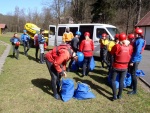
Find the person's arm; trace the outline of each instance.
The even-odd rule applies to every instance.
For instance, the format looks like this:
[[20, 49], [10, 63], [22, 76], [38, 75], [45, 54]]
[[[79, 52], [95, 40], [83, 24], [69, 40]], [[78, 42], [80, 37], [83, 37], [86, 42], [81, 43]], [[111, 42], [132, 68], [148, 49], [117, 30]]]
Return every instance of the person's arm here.
[[115, 55], [115, 54], [117, 51], [117, 45], [114, 45], [112, 48], [111, 53], [110, 51], [111, 55]]
[[131, 62], [133, 62], [134, 63], [137, 56], [139, 56], [141, 53], [143, 45], [143, 42], [142, 42], [138, 40], [137, 43], [136, 41], [134, 46], [137, 48], [134, 50], [134, 54], [132, 55]]
[[85, 40], [83, 40], [80, 45], [79, 50], [81, 53], [83, 51], [84, 41]]
[[94, 51], [94, 44], [92, 40], [91, 41], [92, 51]]
[[62, 40], [65, 44], [65, 32], [62, 37]]
[[68, 58], [67, 54], [66, 56], [65, 53], [62, 53], [55, 59], [53, 64], [58, 73], [60, 74], [64, 72], [63, 67], [61, 67], [62, 63]]
[[78, 50], [78, 46], [79, 40], [75, 39], [72, 40], [74, 40], [73, 43], [73, 47], [76, 53]]

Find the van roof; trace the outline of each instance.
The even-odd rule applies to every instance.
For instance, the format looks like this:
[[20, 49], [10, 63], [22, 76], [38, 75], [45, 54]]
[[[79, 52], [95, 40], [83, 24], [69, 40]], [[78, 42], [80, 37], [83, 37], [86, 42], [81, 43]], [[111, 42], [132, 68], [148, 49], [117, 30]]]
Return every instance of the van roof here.
[[80, 24], [58, 24], [58, 26], [69, 26], [67, 27], [71, 26], [84, 25], [90, 25], [101, 26], [109, 27], [113, 27], [117, 28], [114, 26], [109, 24], [105, 24], [93, 23], [84, 23]]

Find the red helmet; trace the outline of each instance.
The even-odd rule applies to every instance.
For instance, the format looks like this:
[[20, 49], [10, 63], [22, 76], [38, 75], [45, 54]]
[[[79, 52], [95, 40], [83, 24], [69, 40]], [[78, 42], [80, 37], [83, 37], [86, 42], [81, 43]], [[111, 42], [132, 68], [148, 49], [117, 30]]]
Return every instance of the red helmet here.
[[115, 39], [118, 38], [119, 38], [119, 34], [116, 34], [114, 37]]
[[106, 37], [107, 35], [108, 34], [104, 33], [103, 32], [102, 37]]
[[84, 35], [85, 36], [89, 36], [90, 38], [90, 33], [89, 32], [85, 32]]
[[19, 46], [20, 44], [20, 42], [16, 42], [15, 45], [15, 46]]
[[143, 34], [143, 30], [139, 28], [136, 28], [135, 31], [136, 34], [142, 35]]
[[127, 37], [125, 33], [120, 33], [119, 36], [119, 41], [121, 41], [126, 40], [126, 36]]
[[132, 39], [135, 38], [134, 34], [129, 34], [128, 37], [128, 39]]

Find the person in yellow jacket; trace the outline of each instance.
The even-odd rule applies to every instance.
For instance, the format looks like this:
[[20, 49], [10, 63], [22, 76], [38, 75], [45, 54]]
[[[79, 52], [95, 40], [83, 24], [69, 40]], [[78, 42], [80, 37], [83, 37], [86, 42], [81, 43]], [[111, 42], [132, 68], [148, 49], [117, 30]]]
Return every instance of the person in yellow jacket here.
[[69, 44], [71, 43], [71, 41], [74, 37], [73, 33], [71, 32], [69, 27], [67, 27], [66, 30], [63, 35], [62, 39], [64, 43]]
[[109, 44], [109, 40], [107, 39], [107, 35], [108, 34], [104, 33], [103, 32], [102, 37], [99, 41], [100, 45], [100, 59], [102, 67], [104, 68], [104, 62], [107, 66], [108, 68], [109, 66], [109, 64], [107, 60], [107, 54], [108, 50], [107, 49], [107, 45]]
[[118, 43], [119, 41], [118, 37], [119, 39], [119, 34], [116, 34], [114, 38], [114, 40], [110, 41], [107, 47], [108, 53], [109, 65], [110, 63], [109, 68], [109, 72], [108, 73], [110, 74], [112, 69], [113, 59], [113, 57], [110, 53], [114, 45]]

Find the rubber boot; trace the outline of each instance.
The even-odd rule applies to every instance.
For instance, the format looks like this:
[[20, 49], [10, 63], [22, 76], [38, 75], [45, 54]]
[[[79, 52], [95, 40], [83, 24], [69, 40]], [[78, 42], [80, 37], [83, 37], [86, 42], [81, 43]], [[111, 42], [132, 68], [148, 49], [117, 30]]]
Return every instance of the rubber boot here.
[[40, 63], [43, 64], [43, 55], [44, 54], [40, 53]]

